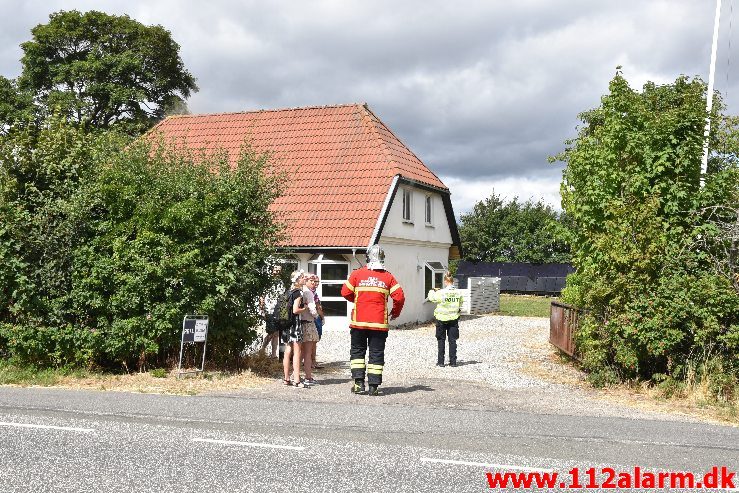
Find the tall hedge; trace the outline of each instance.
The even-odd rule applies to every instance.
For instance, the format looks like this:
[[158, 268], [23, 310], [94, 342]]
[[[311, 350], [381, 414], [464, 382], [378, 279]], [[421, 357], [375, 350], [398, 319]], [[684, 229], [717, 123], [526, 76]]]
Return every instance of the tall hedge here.
[[[561, 190], [564, 209], [573, 224], [572, 241], [573, 263], [578, 271], [568, 279], [563, 300], [589, 310], [576, 340], [586, 367], [598, 378], [689, 378], [700, 367], [727, 376], [731, 389], [739, 374], [739, 295], [732, 285], [731, 275], [716, 269], [715, 259], [726, 245], [727, 238], [717, 234], [715, 211], [733, 207], [739, 198], [739, 184], [736, 163], [715, 154], [710, 171], [701, 187], [700, 167], [705, 119], [705, 85], [699, 79], [678, 78], [674, 83], [664, 85], [646, 84], [641, 92], [631, 88], [619, 72], [611, 82], [609, 93], [602, 98], [602, 106], [579, 115], [583, 123], [577, 137], [559, 157], [566, 163]], [[719, 132], [712, 132], [712, 148], [719, 148]], [[714, 130], [719, 116], [714, 114]]]
[[12, 134], [1, 140], [0, 182], [0, 352], [24, 362], [45, 366], [73, 365], [131, 369], [163, 364], [178, 351], [181, 320], [184, 314], [201, 313], [210, 315], [209, 358], [220, 363], [232, 362], [254, 335], [255, 301], [269, 280], [263, 273], [280, 237], [280, 226], [267, 207], [280, 192], [280, 177], [264, 173], [268, 158], [244, 147], [236, 163], [230, 163], [225, 154], [202, 155], [143, 140], [132, 142], [111, 132], [88, 132], [52, 118], [40, 131]]

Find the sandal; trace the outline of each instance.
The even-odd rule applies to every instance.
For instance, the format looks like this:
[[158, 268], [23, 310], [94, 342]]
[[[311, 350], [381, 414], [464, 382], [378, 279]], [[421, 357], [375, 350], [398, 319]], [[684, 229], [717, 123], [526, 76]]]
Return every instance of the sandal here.
[[307, 388], [306, 384], [303, 382], [298, 382], [296, 383], [292, 383], [292, 386], [298, 388]]
[[292, 386], [292, 380], [282, 379], [282, 384], [285, 386]]

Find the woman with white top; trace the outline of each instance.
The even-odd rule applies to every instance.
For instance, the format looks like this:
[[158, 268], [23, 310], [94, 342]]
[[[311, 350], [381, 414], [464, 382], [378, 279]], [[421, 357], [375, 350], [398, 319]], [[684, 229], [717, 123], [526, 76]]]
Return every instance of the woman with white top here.
[[315, 320], [319, 315], [316, 304], [314, 293], [317, 283], [317, 276], [308, 276], [304, 282], [302, 295], [305, 308], [300, 314], [301, 321], [303, 332], [303, 340], [302, 347], [304, 362], [305, 376], [306, 374], [305, 384], [312, 385], [316, 383], [312, 376], [313, 356], [315, 352], [316, 344], [319, 339], [318, 331], [315, 324]]

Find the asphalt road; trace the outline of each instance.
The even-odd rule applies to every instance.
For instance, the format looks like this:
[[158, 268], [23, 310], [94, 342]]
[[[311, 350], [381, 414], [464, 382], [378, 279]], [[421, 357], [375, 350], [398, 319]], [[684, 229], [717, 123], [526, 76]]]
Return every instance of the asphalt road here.
[[494, 409], [466, 409], [404, 404], [366, 396], [353, 396], [341, 402], [314, 401], [295, 388], [279, 395], [258, 392], [213, 396], [176, 396], [31, 388], [0, 388], [0, 492], [97, 492], [101, 491], [160, 492], [276, 491], [285, 492], [344, 492], [489, 491], [486, 472], [556, 471], [569, 482], [568, 471], [578, 467], [582, 484], [586, 468], [612, 467], [615, 471], [632, 471], [635, 466], [654, 471], [691, 471], [701, 475], [715, 466], [739, 470], [739, 428], [709, 424], [611, 417], [581, 417]]

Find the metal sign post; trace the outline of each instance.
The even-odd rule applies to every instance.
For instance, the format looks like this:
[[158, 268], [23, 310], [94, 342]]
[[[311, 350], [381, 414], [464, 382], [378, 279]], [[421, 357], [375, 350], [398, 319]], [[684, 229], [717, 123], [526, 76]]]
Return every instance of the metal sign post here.
[[[183, 325], [181, 339], [181, 345], [178, 369], [177, 378], [182, 374], [197, 373], [204, 371], [204, 365], [207, 341], [207, 337], [209, 322], [209, 317], [206, 315], [186, 315], [183, 319]], [[201, 365], [199, 369], [188, 371], [182, 371], [182, 360], [184, 348], [186, 343], [194, 346], [199, 343], [203, 343], [203, 351]]]

